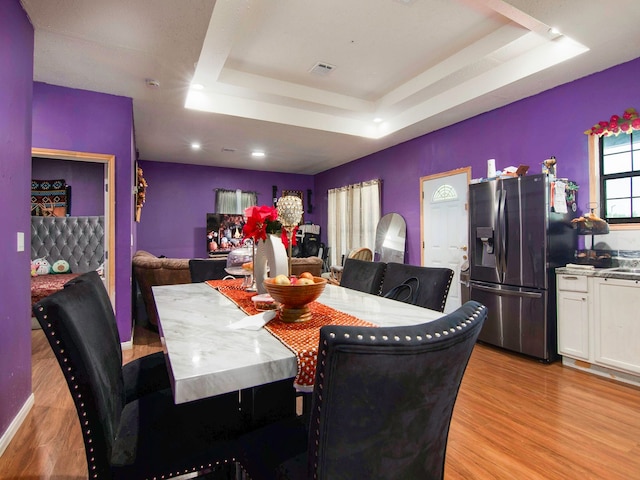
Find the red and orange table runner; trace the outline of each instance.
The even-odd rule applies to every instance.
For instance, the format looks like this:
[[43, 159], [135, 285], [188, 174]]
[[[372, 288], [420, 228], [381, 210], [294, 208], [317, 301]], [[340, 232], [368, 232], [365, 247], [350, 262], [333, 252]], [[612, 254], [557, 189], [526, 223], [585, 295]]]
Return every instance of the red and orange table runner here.
[[[317, 358], [320, 327], [325, 325], [376, 326], [371, 323], [361, 320], [353, 316], [317, 302], [312, 302], [309, 306], [312, 313], [311, 320], [299, 323], [286, 323], [276, 319], [270, 321], [264, 327], [296, 355], [298, 363], [298, 372], [293, 384], [300, 390], [309, 391], [313, 388]], [[249, 316], [260, 313], [255, 307], [254, 302], [250, 299], [257, 293], [245, 291], [242, 287], [242, 279], [236, 280], [212, 280], [205, 282], [210, 286], [216, 289], [232, 301]]]

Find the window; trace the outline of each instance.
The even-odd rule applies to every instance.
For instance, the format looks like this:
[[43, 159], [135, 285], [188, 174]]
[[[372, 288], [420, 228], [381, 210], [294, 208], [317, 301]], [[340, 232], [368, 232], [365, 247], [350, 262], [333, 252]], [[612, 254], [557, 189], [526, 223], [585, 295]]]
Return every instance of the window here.
[[454, 200], [458, 198], [457, 192], [453, 186], [444, 184], [439, 187], [434, 193], [432, 197], [432, 202], [438, 202]]
[[640, 132], [606, 136], [601, 137], [599, 142], [599, 177], [600, 209], [602, 217], [611, 224], [640, 223]]
[[365, 247], [374, 250], [376, 229], [380, 216], [380, 185], [381, 181], [377, 179], [336, 189], [329, 189], [328, 194], [328, 215], [327, 236], [330, 249], [330, 261], [332, 265], [340, 264], [341, 255], [347, 255], [352, 249]]
[[249, 207], [257, 204], [257, 196], [256, 192], [252, 192], [237, 190], [216, 189], [216, 213], [223, 214], [233, 214], [242, 215], [245, 209]]

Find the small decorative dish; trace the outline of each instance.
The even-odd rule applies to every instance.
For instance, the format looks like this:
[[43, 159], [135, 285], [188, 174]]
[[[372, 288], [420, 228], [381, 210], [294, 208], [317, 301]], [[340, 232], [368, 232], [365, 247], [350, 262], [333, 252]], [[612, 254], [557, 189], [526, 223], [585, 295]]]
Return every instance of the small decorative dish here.
[[263, 311], [274, 310], [277, 308], [277, 304], [273, 298], [268, 294], [259, 294], [261, 295], [256, 295], [251, 298], [254, 303], [255, 308], [259, 311]]

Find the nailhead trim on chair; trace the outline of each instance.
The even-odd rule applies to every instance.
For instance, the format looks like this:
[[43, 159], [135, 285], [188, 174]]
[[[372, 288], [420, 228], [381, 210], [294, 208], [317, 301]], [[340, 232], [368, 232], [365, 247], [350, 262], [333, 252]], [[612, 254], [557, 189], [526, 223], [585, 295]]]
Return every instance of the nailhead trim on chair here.
[[443, 297], [440, 310], [443, 312], [444, 311], [446, 302], [448, 295], [449, 290], [453, 279], [454, 273], [452, 270], [451, 272], [447, 286], [445, 290], [445, 294]]
[[[476, 310], [458, 324], [448, 330], [444, 330], [440, 333], [436, 331], [434, 334], [436, 338], [456, 332], [456, 330], [461, 330], [473, 324], [478, 319], [480, 312], [487, 308], [481, 304]], [[320, 418], [319, 414], [316, 420], [315, 439], [314, 460], [313, 464], [314, 466], [313, 479], [317, 480], [319, 438]], [[321, 379], [324, 379], [324, 367], [326, 362], [326, 351], [327, 343], [325, 339], [322, 350], [318, 352], [318, 365], [323, 367], [318, 369]], [[322, 393], [323, 387], [323, 381], [316, 385], [317, 389], [317, 395], [318, 401], [316, 410], [320, 413], [323, 397]], [[425, 339], [429, 340], [434, 337], [429, 333], [425, 333]], [[376, 336], [370, 334], [369, 340], [376, 341]], [[390, 340], [386, 334], [381, 337], [384, 341]], [[336, 339], [336, 334], [330, 331], [329, 336]], [[361, 335], [357, 335], [357, 340], [362, 340], [365, 338]], [[416, 340], [422, 342], [422, 336], [416, 336]], [[405, 340], [409, 342], [412, 340], [410, 336], [406, 336]], [[351, 338], [347, 332], [344, 336], [346, 338]], [[394, 340], [399, 341], [399, 337], [394, 336]], [[453, 276], [451, 275], [449, 285]]]
[[[85, 439], [86, 448], [89, 454], [94, 454], [94, 449], [89, 445], [93, 444], [92, 430], [87, 419], [87, 414], [81, 393], [77, 393], [76, 397], [78, 400], [77, 404], [79, 408], [80, 416], [85, 419], [81, 424], [83, 436]], [[206, 466], [202, 465], [186, 469], [182, 472], [178, 471], [159, 476], [149, 477], [145, 480], [159, 480], [204, 470], [216, 467], [222, 464], [227, 464], [230, 462], [237, 462], [235, 457], [230, 460], [225, 460], [222, 462], [210, 463]], [[63, 372], [72, 386], [73, 390], [78, 390], [79, 386], [76, 382], [75, 376], [72, 372], [72, 367], [68, 366]], [[95, 457], [92, 455], [87, 455], [88, 469], [94, 473], [90, 477], [96, 479], [100, 476], [94, 471], [98, 468], [95, 462]], [[60, 347], [57, 353], [61, 356], [64, 363], [68, 363], [68, 358], [64, 356], [65, 350], [64, 345], [61, 346], [61, 341], [56, 339], [55, 344]], [[52, 324], [47, 322], [46, 332], [50, 337], [55, 337], [56, 333], [52, 328]], [[47, 315], [45, 312], [42, 319], [47, 320]], [[43, 312], [44, 308], [40, 306], [38, 311]]]

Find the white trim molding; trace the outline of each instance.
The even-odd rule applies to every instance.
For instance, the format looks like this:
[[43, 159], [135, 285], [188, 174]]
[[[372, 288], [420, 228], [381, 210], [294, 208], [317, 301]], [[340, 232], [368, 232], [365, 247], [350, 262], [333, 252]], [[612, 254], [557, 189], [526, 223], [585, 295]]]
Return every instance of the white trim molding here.
[[1, 457], [24, 421], [34, 404], [34, 394], [32, 393], [27, 399], [18, 413], [0, 439], [0, 457]]

